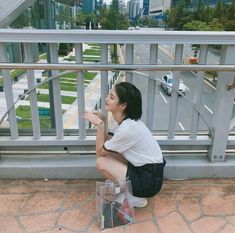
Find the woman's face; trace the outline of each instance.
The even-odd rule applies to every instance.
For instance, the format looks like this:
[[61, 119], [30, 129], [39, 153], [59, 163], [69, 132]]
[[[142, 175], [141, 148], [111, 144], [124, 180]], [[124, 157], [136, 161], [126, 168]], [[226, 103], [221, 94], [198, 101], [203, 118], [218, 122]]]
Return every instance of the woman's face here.
[[114, 88], [112, 89], [111, 89], [108, 95], [105, 100], [105, 110], [108, 111], [112, 112], [113, 113], [120, 111], [124, 112], [125, 108], [123, 110], [123, 107], [124, 105], [127, 106], [124, 104], [119, 104], [119, 99], [116, 93], [115, 88]]

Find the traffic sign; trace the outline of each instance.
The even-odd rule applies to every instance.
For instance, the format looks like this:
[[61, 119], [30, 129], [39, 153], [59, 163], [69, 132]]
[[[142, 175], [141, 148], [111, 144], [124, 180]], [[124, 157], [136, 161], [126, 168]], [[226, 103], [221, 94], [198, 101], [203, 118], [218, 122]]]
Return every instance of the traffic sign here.
[[50, 109], [46, 108], [40, 108], [42, 109], [38, 109], [38, 112], [39, 116], [49, 116], [50, 114]]

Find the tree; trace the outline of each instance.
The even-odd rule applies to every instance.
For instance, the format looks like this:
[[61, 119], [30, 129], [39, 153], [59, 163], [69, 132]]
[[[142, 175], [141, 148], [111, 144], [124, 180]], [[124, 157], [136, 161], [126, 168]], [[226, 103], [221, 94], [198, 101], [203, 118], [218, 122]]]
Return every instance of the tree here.
[[178, 2], [177, 3], [175, 7], [176, 8], [172, 8], [169, 14], [168, 23], [169, 23], [168, 27], [178, 29], [176, 30], [181, 30], [183, 29], [183, 25], [189, 22], [193, 19], [193, 16], [191, 12], [187, 9], [186, 10], [186, 5], [185, 0], [182, 0]]
[[58, 15], [57, 13], [55, 16], [55, 20], [60, 24], [58, 25], [63, 25], [65, 21], [66, 25], [67, 24], [71, 22], [71, 20], [70, 7], [67, 5], [63, 5], [63, 6], [60, 11]]
[[235, 20], [235, 0], [233, 0], [231, 4], [229, 5], [227, 9], [226, 14], [228, 20]]
[[220, 21], [219, 19], [215, 18], [213, 19], [208, 24], [208, 26], [211, 31], [222, 31], [224, 30], [224, 26]]
[[81, 13], [77, 15], [76, 18], [76, 25], [79, 26], [85, 26], [86, 25], [85, 20], [86, 20], [86, 16], [83, 14]]
[[213, 19], [214, 11], [214, 9], [210, 7], [207, 6], [201, 13], [200, 16], [200, 20], [208, 23]]
[[190, 22], [185, 24], [184, 26], [183, 24], [183, 30], [192, 31], [208, 31], [209, 29], [206, 23], [198, 20], [194, 20]]
[[224, 4], [220, 1], [222, 0], [217, 0], [217, 3], [214, 10], [214, 17], [220, 19], [223, 17], [224, 13]]
[[116, 30], [118, 29], [123, 30], [128, 29], [128, 28], [130, 25], [129, 20], [127, 15], [120, 12], [118, 0], [113, 0], [109, 7], [109, 8], [105, 5], [101, 8], [99, 10], [98, 22], [101, 24], [102, 29], [112, 30]]
[[204, 3], [203, 0], [199, 0], [196, 10], [194, 18], [196, 20], [203, 20], [200, 18], [202, 18], [201, 14], [203, 14], [201, 13], [205, 11]]

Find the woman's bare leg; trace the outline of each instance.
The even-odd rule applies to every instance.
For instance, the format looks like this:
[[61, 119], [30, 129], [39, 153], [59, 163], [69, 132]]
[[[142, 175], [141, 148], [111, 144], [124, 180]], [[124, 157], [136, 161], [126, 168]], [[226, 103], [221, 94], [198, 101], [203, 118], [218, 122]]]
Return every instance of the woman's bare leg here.
[[96, 166], [97, 168], [101, 173], [104, 177], [113, 180], [122, 179], [123, 181], [126, 177], [127, 170], [127, 166], [126, 161], [123, 156], [123, 159], [125, 160], [119, 160], [115, 157], [108, 155], [107, 156], [99, 157], [97, 158], [96, 162]]

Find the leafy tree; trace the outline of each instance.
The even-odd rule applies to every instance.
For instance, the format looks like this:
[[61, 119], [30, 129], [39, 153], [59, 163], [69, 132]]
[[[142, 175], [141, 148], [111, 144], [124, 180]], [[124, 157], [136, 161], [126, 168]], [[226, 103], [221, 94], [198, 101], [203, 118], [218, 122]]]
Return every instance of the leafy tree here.
[[85, 14], [80, 13], [80, 14], [76, 16], [76, 25], [81, 26], [83, 26], [87, 23], [85, 23], [86, 18]]
[[150, 26], [150, 22], [151, 24], [150, 20], [151, 21], [149, 16], [144, 16], [144, 17], [140, 19], [139, 24], [140, 22], [140, 25]]
[[71, 20], [70, 7], [67, 5], [63, 5], [63, 9], [62, 7], [63, 10], [60, 11], [60, 13], [55, 15], [55, 20], [60, 24], [58, 25], [63, 25], [64, 22], [68, 24], [69, 22], [70, 24]]
[[102, 29], [112, 30], [121, 29], [121, 30], [126, 29], [130, 26], [129, 20], [127, 15], [120, 12], [118, 0], [112, 0], [112, 2], [108, 8], [105, 4], [102, 8], [99, 9], [99, 13], [97, 17], [97, 21], [101, 24]]
[[201, 13], [200, 18], [200, 20], [208, 23], [213, 19], [214, 11], [214, 9], [210, 7], [207, 6]]
[[178, 30], [182, 30], [184, 24], [191, 21], [193, 18], [193, 16], [191, 12], [186, 8], [186, 4], [184, 0], [181, 0], [176, 4], [175, 8], [172, 8], [169, 14], [169, 18], [167, 20], [169, 24], [166, 26], [177, 29]]
[[227, 5], [225, 5], [224, 14], [224, 16], [222, 20], [224, 25], [225, 30], [228, 31], [235, 31], [235, 0], [233, 0], [231, 4]]
[[235, 0], [233, 0], [231, 4], [229, 5], [227, 9], [226, 14], [228, 20], [235, 20]]
[[167, 27], [168, 26], [170, 25], [170, 11], [167, 9], [163, 14], [163, 21]]
[[223, 2], [220, 1], [222, 0], [217, 0], [217, 3], [214, 9], [214, 17], [220, 19], [223, 17], [224, 11], [224, 6]]
[[194, 21], [189, 22], [184, 25], [183, 24], [183, 29], [189, 31], [205, 31], [209, 30], [209, 29], [206, 23], [198, 20], [192, 20]]
[[206, 11], [205, 10], [204, 4], [203, 0], [199, 0], [195, 13], [194, 19], [197, 20], [202, 20], [202, 12]]
[[215, 18], [213, 20], [212, 18], [212, 22], [211, 20], [208, 25], [210, 30], [213, 31], [222, 31], [224, 30], [224, 26], [220, 21], [219, 19]]
[[107, 17], [109, 22], [106, 29], [112, 29], [110, 30], [121, 29], [128, 29], [129, 25], [130, 27], [129, 21], [127, 15], [120, 12], [119, 8], [119, 4], [118, 0], [112, 0], [112, 1], [109, 8]]
[[235, 31], [235, 20], [228, 20], [226, 21], [225, 22], [225, 26], [224, 27], [226, 31]]

